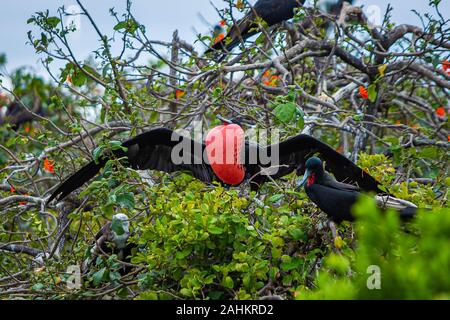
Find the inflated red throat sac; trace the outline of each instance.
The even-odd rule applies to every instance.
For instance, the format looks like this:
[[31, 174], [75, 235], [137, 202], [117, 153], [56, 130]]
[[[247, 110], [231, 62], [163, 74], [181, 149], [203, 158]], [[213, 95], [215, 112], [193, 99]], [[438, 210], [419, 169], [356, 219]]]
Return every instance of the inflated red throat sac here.
[[241, 157], [245, 138], [243, 129], [238, 124], [225, 124], [214, 128], [208, 134], [205, 140], [207, 157], [210, 165], [216, 175], [223, 183], [231, 185], [237, 185], [241, 183], [245, 176], [245, 171], [242, 164]]

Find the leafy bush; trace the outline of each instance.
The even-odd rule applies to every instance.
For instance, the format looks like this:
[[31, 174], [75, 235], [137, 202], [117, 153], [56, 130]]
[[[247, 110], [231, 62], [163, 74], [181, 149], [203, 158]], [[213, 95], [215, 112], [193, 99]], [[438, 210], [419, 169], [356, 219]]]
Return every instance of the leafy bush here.
[[[316, 291], [302, 288], [296, 292], [296, 298], [303, 299], [450, 299], [450, 278], [448, 274], [450, 265], [450, 212], [449, 208], [436, 209], [431, 212], [421, 210], [415, 220], [405, 226], [401, 224], [395, 212], [389, 212], [385, 215], [380, 213], [372, 201], [366, 199], [354, 206], [355, 213], [359, 218], [355, 225], [357, 244], [356, 250], [346, 249], [340, 254], [332, 253], [327, 256], [324, 263], [325, 267], [319, 274], [316, 281], [317, 287]], [[380, 270], [380, 288], [374, 288], [371, 277], [373, 273], [372, 265]]]

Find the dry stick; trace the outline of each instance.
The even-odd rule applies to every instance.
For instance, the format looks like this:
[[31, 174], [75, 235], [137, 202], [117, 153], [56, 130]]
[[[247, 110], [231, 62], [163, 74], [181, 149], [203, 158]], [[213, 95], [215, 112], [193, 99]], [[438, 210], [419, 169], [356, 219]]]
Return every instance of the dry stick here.
[[[177, 65], [178, 63], [179, 48], [178, 47], [179, 38], [178, 34], [178, 30], [175, 30], [173, 34], [172, 46], [171, 55], [171, 59], [172, 65]], [[177, 85], [176, 76], [177, 76], [177, 72], [175, 68], [171, 67], [170, 68], [170, 76], [169, 82], [174, 89]], [[173, 101], [172, 100], [169, 104], [169, 108], [172, 113], [175, 114], [177, 113], [177, 104]], [[175, 124], [175, 116], [173, 119], [173, 127]], [[177, 97], [176, 90], [178, 89], [175, 89], [175, 98]]]

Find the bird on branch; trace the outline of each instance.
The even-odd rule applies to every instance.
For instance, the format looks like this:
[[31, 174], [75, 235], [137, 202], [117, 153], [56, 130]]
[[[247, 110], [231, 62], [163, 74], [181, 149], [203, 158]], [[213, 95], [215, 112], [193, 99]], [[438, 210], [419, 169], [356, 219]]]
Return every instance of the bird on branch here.
[[216, 50], [221, 51], [230, 51], [240, 43], [244, 41], [248, 38], [260, 32], [258, 22], [258, 18], [263, 20], [269, 27], [290, 19], [295, 15], [294, 9], [302, 6], [305, 0], [258, 0], [245, 16], [234, 24], [231, 27], [225, 37], [216, 42], [212, 47], [204, 53], [207, 54]]
[[[317, 157], [311, 157], [306, 161], [304, 178], [298, 183], [298, 188], [304, 187], [306, 193], [310, 200], [316, 204], [334, 222], [339, 223], [345, 220], [350, 221], [354, 220], [352, 209], [353, 205], [357, 202], [360, 197], [367, 196], [363, 193], [363, 189], [351, 184], [336, 181], [329, 173], [325, 171], [322, 160]], [[381, 210], [393, 209], [399, 212], [400, 218], [406, 220], [415, 216], [417, 210], [417, 206], [410, 202], [405, 200], [395, 198], [387, 194], [375, 194], [375, 200], [377, 205]]]
[[280, 178], [295, 171], [298, 176], [303, 173], [307, 159], [317, 153], [326, 161], [326, 166], [339, 180], [357, 184], [361, 189], [367, 191], [380, 192], [379, 183], [371, 176], [333, 148], [317, 139], [311, 136], [303, 134], [297, 135], [279, 143], [275, 143], [264, 147], [245, 140], [243, 129], [232, 120], [220, 118], [224, 123], [212, 129], [206, 137], [205, 142], [199, 142], [166, 128], [154, 129], [136, 136], [122, 143], [121, 148], [114, 150], [108, 154], [104, 153], [98, 159], [91, 161], [60, 184], [47, 201], [47, 204], [54, 199], [61, 200], [97, 175], [110, 159], [117, 158], [123, 158], [123, 164], [137, 170], [156, 170], [169, 173], [179, 171], [188, 171], [196, 178], [206, 183], [219, 181], [226, 185], [236, 186], [248, 181], [252, 190], [257, 190], [265, 182]]

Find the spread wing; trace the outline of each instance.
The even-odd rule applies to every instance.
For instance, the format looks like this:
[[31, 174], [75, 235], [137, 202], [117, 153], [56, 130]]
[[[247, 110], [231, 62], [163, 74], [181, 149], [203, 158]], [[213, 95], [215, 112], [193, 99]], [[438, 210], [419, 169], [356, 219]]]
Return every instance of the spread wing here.
[[[208, 183], [214, 180], [215, 176], [209, 164], [205, 163], [202, 158], [205, 147], [204, 143], [199, 143], [189, 138], [180, 135], [166, 128], [159, 128], [143, 133], [128, 140], [122, 143], [122, 146], [127, 148], [127, 151], [119, 150], [114, 151], [115, 157], [127, 157], [126, 165], [138, 170], [156, 170], [168, 173], [178, 171], [189, 171], [195, 177], [200, 180]], [[48, 203], [54, 199], [61, 200], [73, 191], [77, 189], [97, 175], [100, 170], [110, 158], [104, 154], [97, 162], [91, 161], [64, 181], [53, 193], [47, 202]], [[174, 154], [172, 157], [172, 150]]]
[[[313, 137], [301, 134], [290, 138], [276, 145], [269, 146], [268, 154], [274, 152], [279, 154], [279, 162], [276, 166], [278, 170], [275, 170], [272, 174], [269, 170], [269, 174], [272, 179], [278, 178], [288, 174], [297, 169], [297, 174], [302, 174], [304, 171], [305, 163], [308, 158], [316, 154], [325, 162], [325, 168], [335, 176], [337, 180], [350, 184], [356, 184], [361, 190], [368, 191], [382, 192], [379, 188], [380, 183], [374, 179], [371, 175], [364, 171], [351, 161], [328, 145]], [[261, 176], [256, 182], [263, 182], [268, 180], [268, 177]]]

